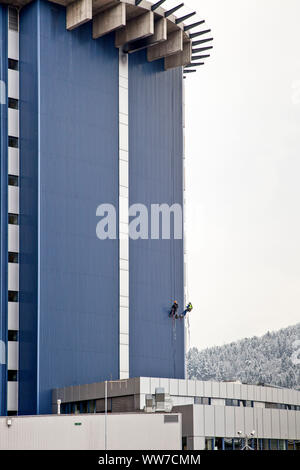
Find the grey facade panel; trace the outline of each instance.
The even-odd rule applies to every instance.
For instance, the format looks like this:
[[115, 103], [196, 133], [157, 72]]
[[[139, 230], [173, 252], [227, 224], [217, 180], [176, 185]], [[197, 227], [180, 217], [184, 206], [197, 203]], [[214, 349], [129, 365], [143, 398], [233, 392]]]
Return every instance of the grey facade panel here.
[[225, 434], [225, 407], [221, 406], [216, 406], [212, 408], [214, 408], [215, 428], [215, 435], [218, 436], [224, 436]]

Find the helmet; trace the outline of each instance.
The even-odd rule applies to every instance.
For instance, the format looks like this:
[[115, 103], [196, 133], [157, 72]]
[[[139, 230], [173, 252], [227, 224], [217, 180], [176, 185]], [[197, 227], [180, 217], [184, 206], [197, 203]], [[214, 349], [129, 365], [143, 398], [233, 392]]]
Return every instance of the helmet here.
[[177, 304], [178, 303], [175, 299], [174, 303]]

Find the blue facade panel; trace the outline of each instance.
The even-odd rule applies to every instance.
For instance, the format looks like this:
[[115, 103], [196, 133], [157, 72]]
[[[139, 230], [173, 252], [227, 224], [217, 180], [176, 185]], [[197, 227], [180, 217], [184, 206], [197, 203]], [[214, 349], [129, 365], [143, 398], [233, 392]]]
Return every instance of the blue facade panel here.
[[7, 233], [8, 229], [7, 212], [7, 149], [8, 145], [7, 130], [7, 7], [0, 5], [0, 150], [1, 154], [0, 171], [0, 246], [0, 338], [0, 415], [6, 415], [7, 371], [6, 365], [7, 361], [6, 355], [7, 347], [7, 258]]
[[[119, 364], [118, 344], [119, 340], [118, 301], [118, 240], [99, 241], [96, 236], [96, 208], [102, 203], [118, 204], [118, 52], [114, 45], [113, 35], [97, 40], [92, 39], [91, 22], [69, 33], [65, 27], [65, 8], [38, 0], [21, 11], [20, 17], [21, 47], [20, 51], [21, 69], [21, 197], [20, 201], [21, 219], [20, 247], [22, 252], [20, 271], [20, 357], [22, 372], [20, 376], [20, 413], [46, 413], [51, 411], [51, 390], [56, 387], [118, 378]], [[36, 403], [30, 401], [28, 393], [36, 387]], [[35, 352], [37, 360], [32, 360]]]
[[[151, 210], [151, 204], [160, 204], [167, 203], [170, 207], [174, 202], [182, 205], [183, 191], [182, 157], [183, 153], [182, 104], [182, 68], [164, 71], [163, 61], [147, 62], [146, 52], [142, 51], [129, 56], [129, 192], [130, 204], [141, 203], [147, 206], [149, 215]], [[179, 309], [183, 309], [183, 240], [130, 240], [130, 333], [129, 337], [130, 357], [130, 377], [144, 376], [184, 378], [184, 321], [178, 319], [174, 325], [168, 315], [172, 301], [177, 300], [179, 304]]]
[[37, 346], [38, 331], [37, 324], [38, 296], [38, 172], [39, 162], [38, 145], [39, 141], [38, 132], [38, 32], [37, 9], [37, 3], [23, 9], [20, 18], [20, 58], [19, 62], [20, 78], [20, 101], [19, 105], [20, 121], [20, 179], [19, 183], [20, 189], [20, 214], [19, 218], [20, 232], [19, 279], [19, 409], [20, 414], [37, 414], [38, 367]]

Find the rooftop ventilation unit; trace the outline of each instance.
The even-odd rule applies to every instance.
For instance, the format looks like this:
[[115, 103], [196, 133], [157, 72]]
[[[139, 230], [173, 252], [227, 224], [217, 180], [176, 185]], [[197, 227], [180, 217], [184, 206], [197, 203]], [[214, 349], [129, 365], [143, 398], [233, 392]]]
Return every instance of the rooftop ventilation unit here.
[[165, 393], [164, 388], [157, 388], [155, 389], [155, 393], [154, 395], [148, 394], [146, 396], [145, 402], [146, 402], [145, 406], [144, 411], [148, 413], [159, 412], [171, 412], [172, 410], [173, 404], [171, 398], [169, 394]]
[[15, 31], [19, 31], [18, 11], [16, 8], [10, 7], [9, 6], [8, 13], [8, 24], [9, 30]]

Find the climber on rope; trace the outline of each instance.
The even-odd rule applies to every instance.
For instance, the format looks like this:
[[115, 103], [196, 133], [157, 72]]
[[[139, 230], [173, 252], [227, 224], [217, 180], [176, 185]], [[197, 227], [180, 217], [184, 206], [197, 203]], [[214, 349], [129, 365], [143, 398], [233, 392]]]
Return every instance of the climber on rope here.
[[186, 308], [180, 316], [180, 318], [185, 318], [186, 314], [191, 312], [193, 308], [192, 304], [191, 303], [190, 301], [187, 306], [186, 307]]
[[171, 310], [169, 314], [169, 317], [178, 318], [178, 313], [177, 315], [178, 307], [178, 302], [175, 300], [171, 308]]

